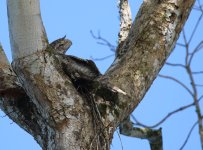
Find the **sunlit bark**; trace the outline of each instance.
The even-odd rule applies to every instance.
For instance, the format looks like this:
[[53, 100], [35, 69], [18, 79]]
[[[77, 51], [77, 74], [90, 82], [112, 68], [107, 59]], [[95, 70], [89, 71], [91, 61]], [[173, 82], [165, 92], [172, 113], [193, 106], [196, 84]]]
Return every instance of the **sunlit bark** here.
[[[51, 150], [98, 149], [109, 149], [113, 133], [120, 122], [128, 116], [137, 106], [149, 88], [167, 58], [173, 49], [182, 28], [189, 14], [194, 1], [173, 0], [167, 1], [144, 1], [137, 16], [134, 21], [128, 36], [121, 47], [117, 47], [121, 52], [116, 58], [112, 65], [105, 74], [92, 81], [93, 85], [92, 93], [80, 93], [61, 66], [61, 63], [66, 57], [53, 53], [49, 49], [45, 30], [42, 23], [39, 6], [39, 0], [7, 0], [10, 37], [13, 57], [14, 60], [12, 64], [14, 70], [23, 88], [21, 97], [25, 97], [22, 105], [12, 105], [12, 110], [21, 110], [19, 116], [12, 117], [12, 113], [7, 115], [12, 118], [31, 134], [37, 141], [43, 149]], [[0, 103], [3, 110], [7, 113], [7, 104]], [[23, 123], [19, 122], [24, 118], [29, 122]], [[9, 100], [8, 96], [2, 95], [3, 98]], [[20, 97], [15, 96], [16, 99]]]

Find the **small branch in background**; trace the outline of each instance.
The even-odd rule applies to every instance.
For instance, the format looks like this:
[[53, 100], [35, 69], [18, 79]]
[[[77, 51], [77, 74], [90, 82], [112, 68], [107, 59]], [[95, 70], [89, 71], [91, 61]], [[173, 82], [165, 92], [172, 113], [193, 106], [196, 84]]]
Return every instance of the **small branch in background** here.
[[197, 22], [196, 23], [191, 35], [189, 39], [188, 44], [190, 44], [191, 40], [192, 40], [195, 33], [199, 25], [201, 20], [202, 20], [203, 14], [203, 12], [202, 5], [201, 5], [199, 0], [197, 0], [198, 3], [198, 7], [201, 12], [201, 13], [199, 17]]
[[93, 33], [92, 29], [90, 32], [92, 37], [96, 40], [98, 41], [97, 44], [105, 46], [107, 46], [110, 50], [111, 52], [112, 50], [113, 54], [103, 57], [99, 58], [94, 58], [92, 55], [90, 58], [95, 61], [102, 61], [112, 57], [115, 56], [116, 46], [115, 46], [108, 41], [108, 40], [101, 36], [100, 32], [98, 30], [98, 35], [97, 36]]
[[198, 6], [194, 6], [193, 9], [198, 11], [202, 11], [201, 10]]
[[199, 17], [194, 29], [192, 33], [192, 34], [189, 39], [188, 44], [190, 44], [191, 40], [192, 40], [195, 33], [198, 27], [201, 20], [203, 16], [203, 11], [201, 9], [201, 15]]
[[[155, 128], [159, 126], [167, 120], [168, 118], [177, 113], [187, 109], [187, 108], [191, 108], [190, 107], [195, 105], [195, 102], [192, 103], [184, 106], [183, 106], [169, 113], [162, 119], [157, 123], [153, 125], [149, 126], [142, 123], [135, 118], [134, 115], [131, 115], [132, 119], [136, 122], [133, 124], [140, 126], [148, 128]], [[202, 98], [201, 96], [198, 100], [198, 103]]]
[[203, 74], [203, 71], [193, 71], [192, 74], [196, 75], [200, 75]]
[[162, 78], [169, 79], [173, 81], [174, 81], [180, 85], [187, 91], [188, 91], [188, 92], [193, 98], [193, 93], [192, 92], [185, 84], [173, 77], [159, 74], [158, 76]]
[[122, 49], [124, 48], [122, 48], [126, 39], [128, 36], [132, 23], [132, 17], [129, 2], [128, 4], [128, 0], [118, 0], [118, 4], [120, 20], [120, 30], [118, 36], [118, 46], [116, 52], [118, 57], [119, 56], [123, 55], [124, 52], [125, 54], [125, 50]]
[[176, 43], [176, 45], [183, 47], [185, 47], [185, 45], [181, 43]]
[[182, 64], [177, 64], [166, 62], [165, 64], [169, 66], [176, 67], [181, 67], [185, 69], [185, 66]]
[[98, 32], [97, 36], [94, 34], [92, 30], [90, 32], [93, 38], [99, 41], [97, 43], [101, 45], [109, 47], [110, 50], [115, 53], [116, 47], [117, 46], [115, 46], [109, 42], [109, 41], [102, 37], [99, 31]]
[[202, 41], [198, 44], [191, 54], [190, 56], [189, 49], [189, 45], [188, 45], [193, 37], [197, 28], [198, 27], [203, 15], [203, 11], [202, 10], [201, 15], [198, 20], [193, 31], [190, 39], [189, 42], [187, 42], [185, 32], [183, 32], [184, 41], [186, 46], [185, 48], [186, 52], [185, 65], [188, 76], [191, 84], [193, 96], [193, 100], [195, 104], [196, 112], [198, 120], [199, 134], [201, 143], [201, 147], [203, 150], [203, 130], [202, 117], [201, 108], [198, 101], [198, 94], [197, 85], [195, 80], [193, 76], [191, 65], [194, 56], [202, 47]]
[[110, 58], [114, 56], [114, 54], [111, 55], [110, 55], [100, 58], [95, 58], [91, 56], [90, 58], [94, 61], [102, 61], [106, 59]]
[[187, 143], [192, 132], [195, 127], [198, 123], [198, 121], [196, 121], [191, 128], [184, 142], [180, 148], [180, 150], [184, 150], [183, 149]]
[[[190, 57], [188, 61], [188, 65], [191, 65], [191, 63], [196, 53], [200, 51], [203, 47], [203, 41], [200, 41], [200, 42], [195, 48], [190, 55]], [[189, 54], [188, 53], [188, 55], [189, 55]]]
[[201, 84], [195, 84], [196, 87], [203, 87], [203, 85]]
[[162, 138], [162, 133], [161, 128], [157, 130], [155, 130], [148, 128], [138, 128], [134, 127], [132, 122], [131, 121], [129, 116], [127, 119], [122, 122], [124, 123], [121, 123], [119, 127], [120, 129], [120, 133], [127, 136], [134, 137], [142, 139], [147, 139], [149, 142], [151, 149], [152, 150], [161, 150], [163, 149]]
[[120, 135], [121, 134], [117, 131], [116, 131], [118, 135], [121, 145], [122, 150], [124, 150], [122, 142]]

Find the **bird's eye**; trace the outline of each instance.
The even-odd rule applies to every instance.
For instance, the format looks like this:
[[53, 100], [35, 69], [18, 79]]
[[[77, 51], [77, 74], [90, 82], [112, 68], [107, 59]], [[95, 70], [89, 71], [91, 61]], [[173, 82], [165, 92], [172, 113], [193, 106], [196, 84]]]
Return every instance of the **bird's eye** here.
[[59, 47], [63, 47], [64, 44], [59, 44]]

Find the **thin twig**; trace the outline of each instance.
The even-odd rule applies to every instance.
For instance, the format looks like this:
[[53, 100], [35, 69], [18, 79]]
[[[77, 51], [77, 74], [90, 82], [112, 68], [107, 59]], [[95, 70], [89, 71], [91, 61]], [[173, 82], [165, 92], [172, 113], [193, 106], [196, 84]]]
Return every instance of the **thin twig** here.
[[185, 69], [185, 65], [181, 64], [177, 64], [166, 62], [165, 64], [169, 66], [177, 67], [181, 67]]
[[188, 61], [189, 55], [189, 46], [186, 38], [186, 34], [184, 28], [183, 29], [183, 36], [185, 47], [186, 52], [185, 61], [185, 66], [186, 66]]
[[197, 96], [198, 96], [197, 88], [196, 85], [191, 69], [189, 65], [186, 66], [187, 70], [191, 83], [191, 84], [193, 91], [194, 95], [193, 93], [194, 97], [193, 98], [195, 104], [196, 112], [198, 118], [199, 134], [200, 135], [202, 150], [203, 148], [203, 132], [202, 117], [201, 108], [199, 104]]
[[203, 74], [203, 71], [196, 71], [194, 72], [193, 70], [192, 74], [196, 75]]
[[122, 150], [124, 150], [122, 142], [120, 135], [121, 134], [117, 131], [116, 131], [120, 141]]
[[92, 29], [90, 32], [93, 38], [99, 41], [98, 43], [97, 41], [98, 44], [103, 45], [109, 47], [109, 49], [113, 52], [117, 51], [116, 50], [116, 46], [112, 45], [109, 41], [102, 37], [99, 31], [98, 30], [98, 35], [97, 36], [93, 33]]
[[195, 84], [196, 87], [203, 87], [203, 85], [201, 84]]
[[198, 99], [199, 102], [203, 97], [203, 95], [201, 95]]
[[192, 59], [193, 61], [194, 56], [197, 52], [203, 48], [203, 41], [201, 41], [196, 47], [190, 55], [190, 57], [188, 61], [188, 65], [191, 65]]
[[203, 16], [203, 12], [201, 11], [202, 12], [199, 18], [198, 19], [198, 20], [192, 33], [189, 39], [188, 44], [190, 44], [191, 40], [192, 40], [195, 33], [198, 27]]
[[185, 45], [181, 43], [176, 43], [177, 46], [180, 46], [185, 47]]
[[159, 74], [158, 76], [164, 78], [169, 79], [174, 81], [180, 85], [187, 91], [188, 91], [188, 92], [193, 98], [193, 93], [192, 92], [185, 84], [173, 77]]
[[91, 56], [90, 58], [95, 61], [101, 61], [109, 58], [114, 56], [116, 54], [111, 54], [113, 55], [109, 55], [101, 58], [95, 58]]
[[[140, 122], [132, 115], [131, 115], [134, 121], [136, 122], [135, 125], [139, 125], [147, 128], [155, 128], [162, 124], [164, 122], [171, 116], [188, 108], [195, 105], [195, 102], [192, 103], [187, 105], [186, 105], [175, 110], [167, 114], [162, 120], [155, 124], [150, 126], [144, 124]], [[202, 99], [201, 97], [198, 102]]]
[[[183, 31], [183, 36], [186, 47], [185, 46], [186, 53], [185, 62], [186, 70], [190, 80], [191, 85], [193, 92], [192, 90], [193, 96], [193, 100], [195, 105], [197, 117], [198, 118], [199, 134], [201, 142], [201, 147], [203, 150], [203, 133], [202, 116], [201, 109], [198, 100], [198, 94], [195, 79], [194, 79], [191, 67], [191, 63], [196, 52], [201, 48], [198, 47], [202, 47], [202, 42], [200, 42], [196, 48], [195, 48], [191, 54], [189, 54], [189, 45], [191, 41], [192, 40], [194, 35], [201, 20], [203, 15], [203, 10], [197, 22], [190, 38], [188, 42], [187, 41], [186, 36], [184, 30]], [[200, 3], [198, 0], [199, 3], [198, 3], [200, 7]]]
[[191, 128], [184, 142], [180, 148], [180, 150], [184, 150], [183, 149], [187, 143], [192, 132], [195, 127], [198, 123], [198, 121], [196, 121]]

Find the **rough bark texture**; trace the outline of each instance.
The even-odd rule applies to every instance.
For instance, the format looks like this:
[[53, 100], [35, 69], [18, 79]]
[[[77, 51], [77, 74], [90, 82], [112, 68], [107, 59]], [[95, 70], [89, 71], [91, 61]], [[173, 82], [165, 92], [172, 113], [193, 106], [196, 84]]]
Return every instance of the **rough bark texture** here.
[[[9, 20], [11, 43], [15, 59], [12, 65], [19, 80], [20, 84], [10, 84], [6, 85], [7, 80], [12, 83], [17, 81], [17, 77], [11, 78], [6, 78], [5, 83], [0, 86], [1, 91], [5, 92], [1, 94], [0, 105], [2, 110], [10, 117], [33, 136], [44, 150], [68, 150], [91, 149], [108, 149], [111, 142], [113, 133], [120, 122], [124, 120], [132, 112], [142, 99], [172, 50], [194, 2], [190, 0], [144, 1], [136, 18], [132, 26], [129, 34], [123, 45], [119, 48], [122, 53], [117, 57], [112, 65], [104, 75], [90, 81], [88, 83], [90, 87], [82, 87], [81, 91], [70, 78], [69, 74], [65, 72], [62, 66], [62, 62], [65, 62], [66, 57], [53, 53], [48, 47], [44, 50], [42, 45], [46, 45], [46, 43], [41, 21], [35, 22], [33, 25], [40, 28], [39, 35], [43, 35], [43, 37], [31, 39], [36, 45], [34, 50], [25, 44], [21, 45], [22, 41], [16, 39], [21, 39], [20, 36], [12, 36], [25, 31], [13, 28], [13, 23], [18, 21], [14, 18], [15, 14], [11, 13], [11, 9], [17, 0], [8, 0]], [[5, 77], [9, 75], [8, 71], [10, 66], [6, 63], [2, 63], [0, 58], [0, 63], [5, 65], [1, 65], [0, 68], [3, 72], [0, 77]], [[20, 95], [15, 95], [11, 98], [8, 96], [11, 89], [19, 90]], [[26, 12], [19, 12], [19, 17], [23, 20], [23, 14]], [[27, 49], [29, 55], [21, 55]], [[1, 52], [0, 56], [5, 57]], [[38, 3], [36, 0], [31, 2]], [[31, 7], [26, 5], [22, 7]], [[31, 37], [25, 33], [25, 36]]]
[[123, 54], [119, 51], [121, 51], [121, 46], [122, 48], [123, 44], [128, 36], [132, 23], [132, 17], [129, 2], [128, 4], [128, 0], [119, 0], [118, 6], [119, 10], [120, 20], [120, 31], [118, 35], [118, 43], [119, 45], [117, 49], [117, 56], [121, 55]]
[[135, 19], [128, 37], [125, 42], [121, 49], [124, 51], [124, 55], [117, 57], [112, 65], [101, 79], [102, 80], [108, 80], [112, 85], [116, 86], [122, 90], [127, 93], [130, 98], [120, 98], [118, 102], [118, 112], [121, 112], [118, 123], [125, 118], [127, 114], [131, 113], [141, 100], [157, 75], [159, 71], [163, 65], [165, 61], [173, 49], [180, 32], [188, 16], [194, 1], [175, 1], [170, 1], [144, 2], [141, 7]]

